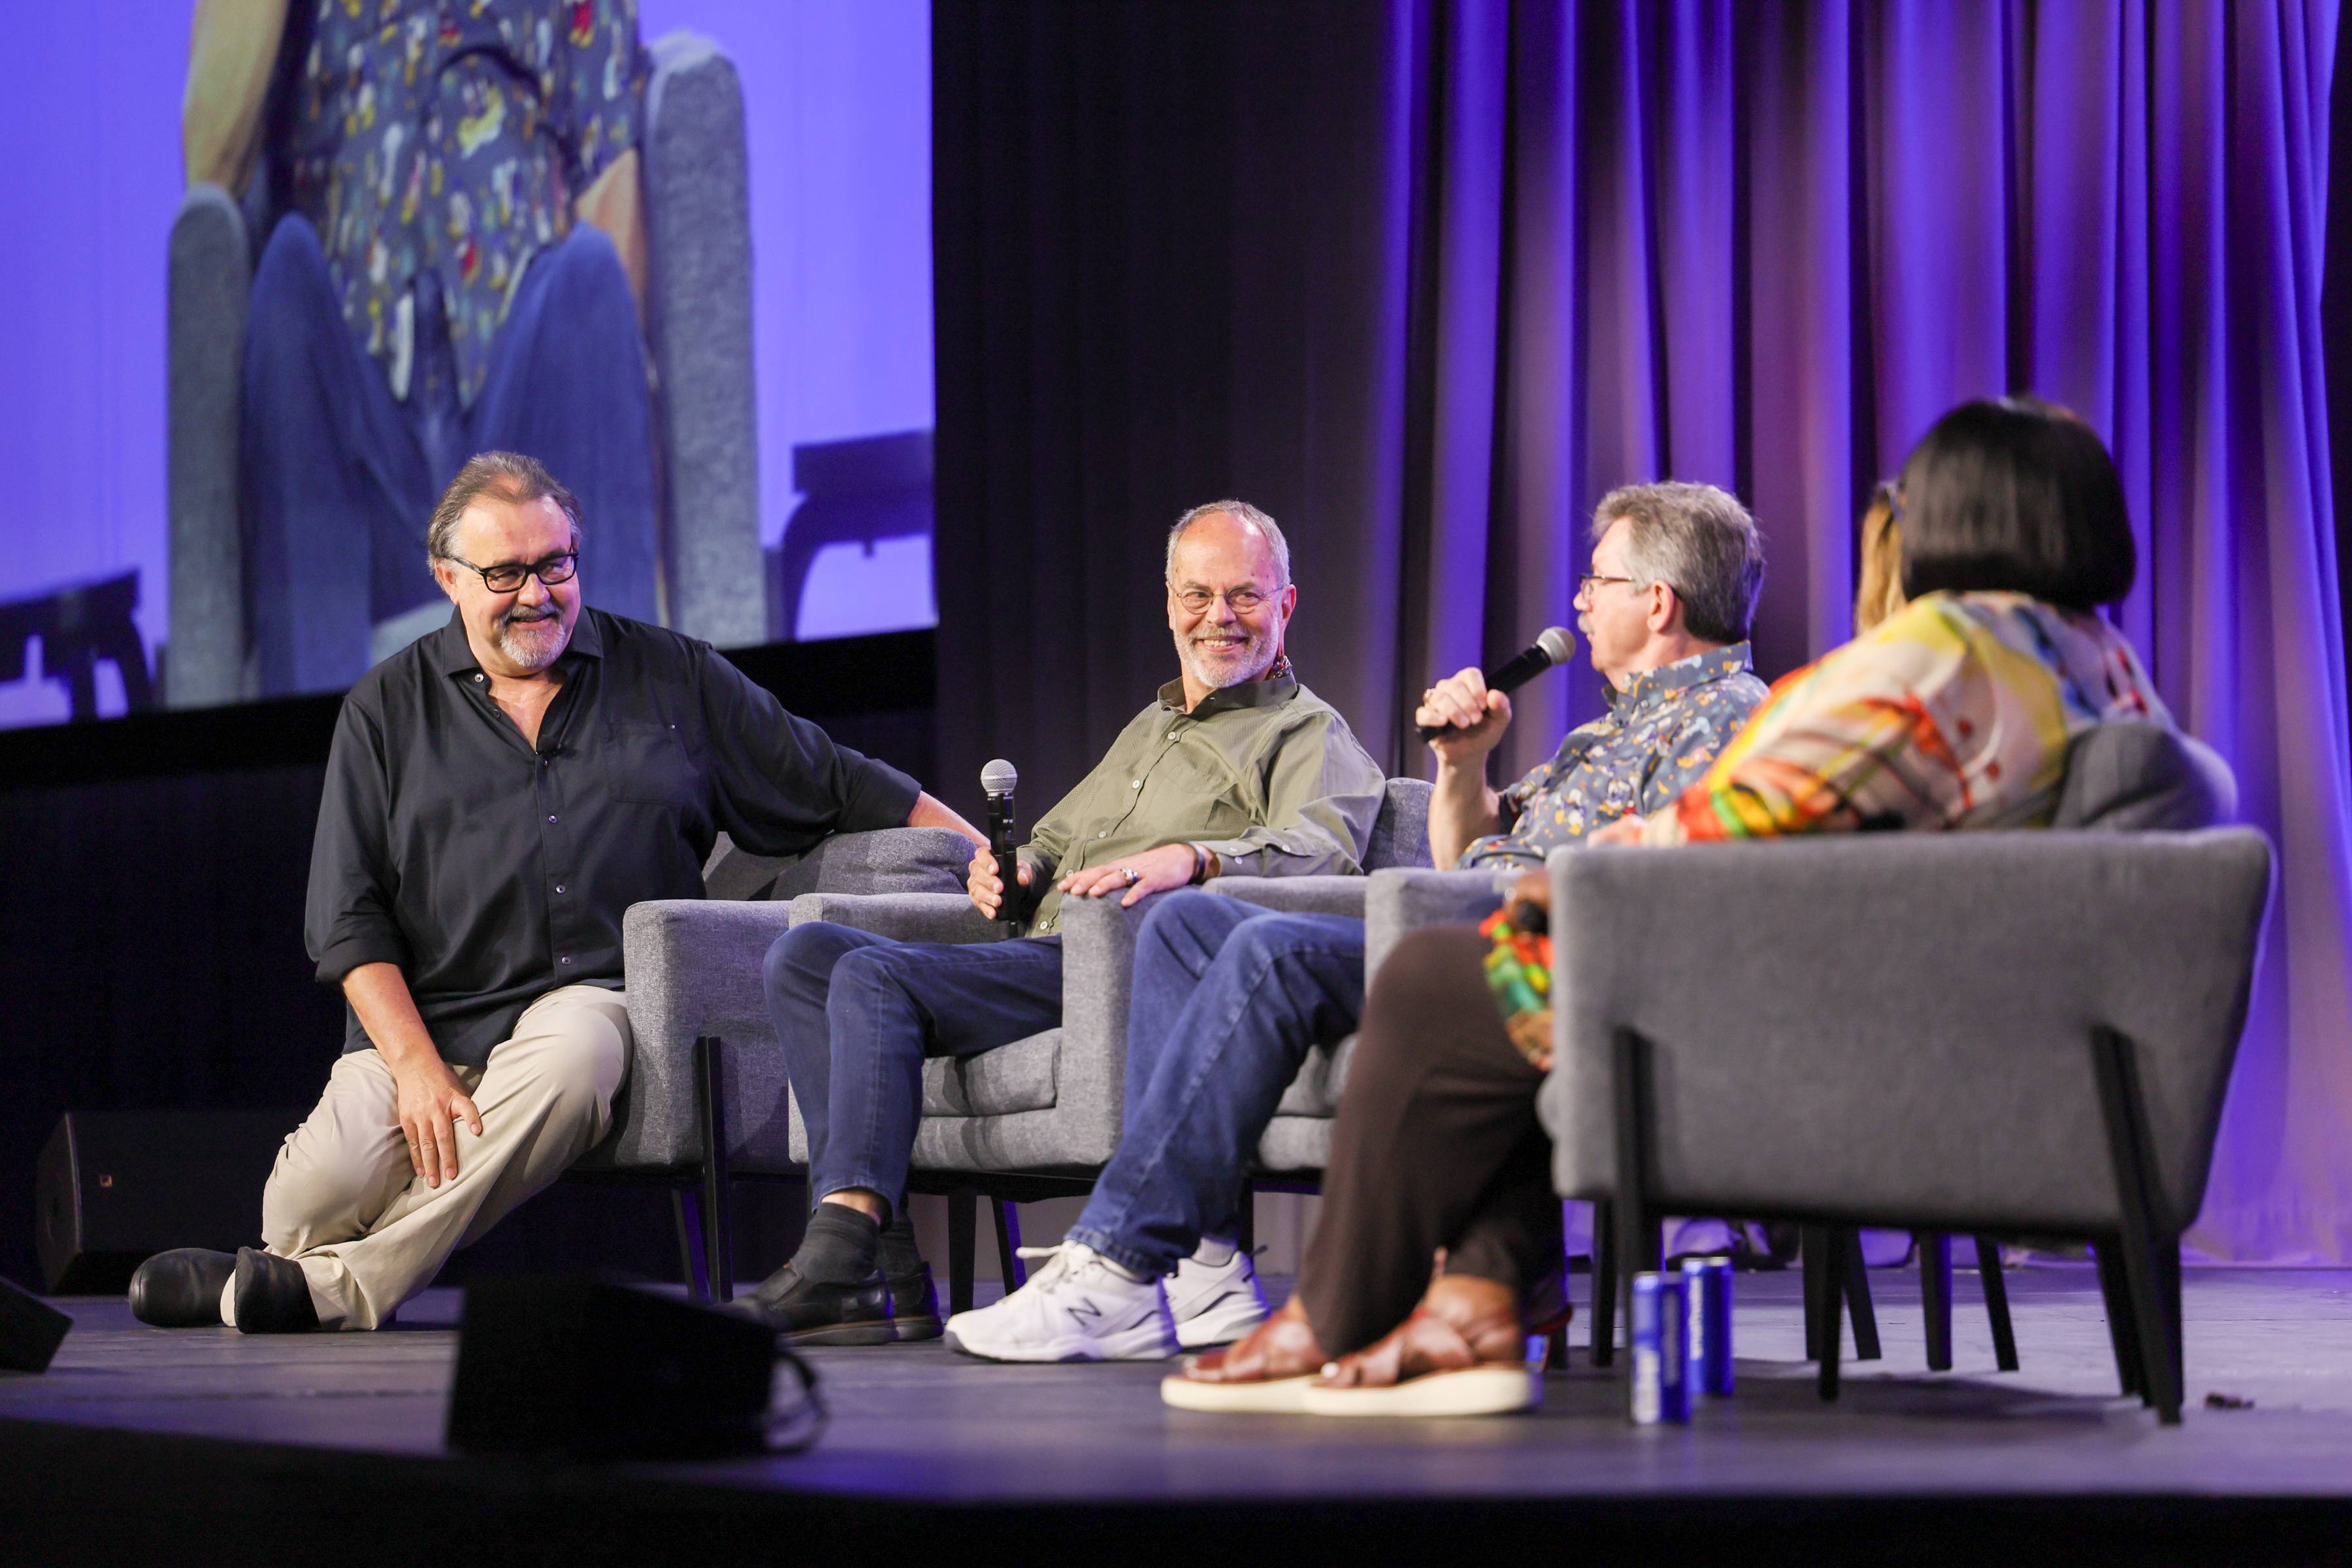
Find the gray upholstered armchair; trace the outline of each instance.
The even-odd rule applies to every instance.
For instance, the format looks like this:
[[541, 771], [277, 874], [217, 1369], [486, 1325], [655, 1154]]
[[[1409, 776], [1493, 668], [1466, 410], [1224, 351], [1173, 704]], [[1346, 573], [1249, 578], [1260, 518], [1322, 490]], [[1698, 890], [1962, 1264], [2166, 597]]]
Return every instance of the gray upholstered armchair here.
[[[1123, 1118], [1128, 1004], [1137, 929], [1149, 905], [1123, 910], [1114, 900], [1078, 900], [1064, 906], [1065, 1003], [1061, 1026], [975, 1058], [931, 1059], [925, 1065], [923, 1114], [911, 1159], [915, 1189], [945, 1193], [950, 1199], [950, 1292], [952, 1310], [971, 1306], [977, 1197], [992, 1199], [1003, 1279], [1019, 1284], [1017, 1201], [1085, 1192], [1118, 1143]], [[1002, 925], [981, 917], [961, 893], [870, 898], [820, 892], [795, 899], [792, 921], [829, 921], [911, 941], [983, 942], [999, 939]], [[1427, 783], [1391, 780], [1365, 857], [1370, 868], [1426, 861]], [[1305, 898], [1345, 899], [1365, 883], [1361, 877], [1220, 879], [1214, 889], [1300, 889]], [[793, 1158], [805, 1161], [807, 1139], [796, 1103], [790, 1110]]]
[[919, 900], [961, 885], [971, 845], [959, 834], [937, 828], [898, 828], [834, 837], [798, 858], [770, 859], [746, 854], [722, 837], [705, 869], [706, 899], [642, 902], [629, 909], [624, 921], [625, 979], [635, 1051], [609, 1136], [572, 1168], [577, 1177], [666, 1183], [676, 1194], [683, 1270], [690, 1289], [724, 1299], [732, 1288], [727, 1185], [731, 1176], [791, 1177], [803, 1170], [784, 1134], [784, 1067], [767, 1013], [760, 977], [767, 949], [790, 924], [795, 898], [837, 891]]
[[[1614, 1204], [1621, 1271], [1656, 1267], [1660, 1213], [1729, 1213], [1801, 1221], [1823, 1233], [1864, 1223], [1928, 1232], [2080, 1237], [2096, 1247], [2123, 1384], [2177, 1422], [2181, 1382], [2178, 1241], [2201, 1205], [2231, 1065], [2243, 1024], [2273, 869], [2268, 842], [2251, 829], [2125, 833], [2061, 828], [2033, 833], [1874, 835], [1824, 841], [1558, 854], [1552, 858], [1557, 1058], [1540, 1103], [1556, 1144], [1559, 1192]], [[2169, 827], [2228, 804], [2193, 777], [2152, 786], [2147, 764], [2167, 743], [2136, 726], [2114, 729], [2070, 761], [2067, 814], [2098, 827]], [[1835, 1394], [1845, 1250], [1825, 1243], [1826, 1287], [1811, 1295], [1824, 1397]]]
[[[740, 85], [730, 59], [708, 39], [675, 32], [652, 45], [641, 174], [650, 272], [646, 313], [666, 506], [662, 534], [674, 627], [727, 647], [763, 641], [767, 621], [759, 533], [746, 152]], [[185, 194], [171, 231], [168, 268], [168, 495], [172, 633], [163, 686], [167, 705], [191, 708], [257, 695], [248, 651], [239, 481], [240, 377], [254, 261], [276, 213], [243, 207], [218, 186], [199, 184]]]

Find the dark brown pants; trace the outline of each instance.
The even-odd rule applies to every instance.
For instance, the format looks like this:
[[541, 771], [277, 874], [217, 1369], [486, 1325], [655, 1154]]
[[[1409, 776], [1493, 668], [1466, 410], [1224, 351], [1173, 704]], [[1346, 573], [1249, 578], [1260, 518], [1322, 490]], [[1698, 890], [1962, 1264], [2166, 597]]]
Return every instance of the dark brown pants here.
[[1297, 1289], [1322, 1348], [1335, 1356], [1363, 1348], [1404, 1321], [1428, 1286], [1435, 1250], [1447, 1249], [1447, 1272], [1495, 1279], [1522, 1295], [1562, 1266], [1561, 1205], [1550, 1184], [1551, 1143], [1538, 1121], [1535, 1096], [1544, 1076], [1511, 1045], [1480, 966], [1488, 943], [1469, 927], [1417, 932], [1399, 944], [1374, 977], [1336, 1123], [1320, 1219], [1302, 1262]]

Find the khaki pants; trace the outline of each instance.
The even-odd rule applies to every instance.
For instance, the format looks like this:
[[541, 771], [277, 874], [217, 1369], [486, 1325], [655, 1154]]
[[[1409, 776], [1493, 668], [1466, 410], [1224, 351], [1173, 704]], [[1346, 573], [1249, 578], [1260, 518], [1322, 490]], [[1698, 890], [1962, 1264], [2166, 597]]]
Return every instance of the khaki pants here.
[[[340, 1057], [319, 1104], [282, 1147], [263, 1197], [263, 1233], [268, 1250], [301, 1265], [322, 1328], [373, 1329], [430, 1283], [452, 1251], [477, 1239], [600, 1141], [611, 1125], [611, 1106], [626, 1075], [634, 1042], [621, 992], [575, 984], [543, 994], [521, 1014], [511, 1037], [492, 1049], [486, 1067], [452, 1068], [480, 1113], [484, 1131], [478, 1138], [462, 1121], [455, 1125], [458, 1175], [434, 1188], [414, 1173], [397, 1116], [397, 1094], [391, 1070], [373, 1048]], [[233, 1281], [222, 1299], [224, 1321], [233, 1323]]]

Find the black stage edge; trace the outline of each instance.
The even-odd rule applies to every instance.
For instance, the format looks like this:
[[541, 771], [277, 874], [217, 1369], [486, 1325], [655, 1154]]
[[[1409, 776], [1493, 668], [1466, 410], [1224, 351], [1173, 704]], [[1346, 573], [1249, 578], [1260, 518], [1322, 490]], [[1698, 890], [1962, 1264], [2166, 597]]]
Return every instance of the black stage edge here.
[[348, 1455], [301, 1447], [0, 1420], [0, 1516], [9, 1561], [212, 1563], [327, 1560], [342, 1564], [443, 1563], [642, 1563], [713, 1554], [730, 1562], [906, 1563], [910, 1553], [945, 1551], [972, 1562], [1111, 1552], [1119, 1563], [1186, 1562], [1238, 1552], [1247, 1561], [1401, 1563], [1406, 1553], [1444, 1552], [1443, 1561], [1565, 1561], [1591, 1565], [1791, 1562], [1906, 1565], [2303, 1563], [2352, 1563], [2352, 1507], [2338, 1500], [2176, 1495], [1788, 1497], [1772, 1493], [1404, 1501], [1349, 1496], [1193, 1504], [921, 1500], [753, 1487], [698, 1479], [689, 1468]]
[[[199, 709], [157, 711], [93, 722], [75, 722], [11, 731], [0, 747], [0, 791], [247, 769], [324, 763], [342, 696], [337, 692]], [[728, 658], [793, 711], [814, 720], [933, 709], [937, 684], [936, 632], [926, 629], [803, 643], [775, 643], [724, 651]]]

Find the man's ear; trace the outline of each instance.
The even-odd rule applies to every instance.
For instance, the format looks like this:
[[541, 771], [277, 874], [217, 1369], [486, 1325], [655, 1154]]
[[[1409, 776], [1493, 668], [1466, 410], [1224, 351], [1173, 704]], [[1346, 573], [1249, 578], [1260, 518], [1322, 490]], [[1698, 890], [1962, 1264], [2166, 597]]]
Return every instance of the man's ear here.
[[1679, 619], [1679, 597], [1671, 585], [1663, 582], [1651, 584], [1652, 602], [1647, 620], [1653, 633], [1664, 634], [1674, 628]]
[[458, 603], [454, 569], [445, 561], [436, 559], [430, 563], [430, 569], [437, 584], [454, 605]]

